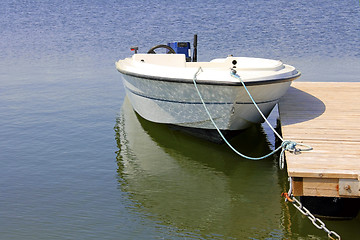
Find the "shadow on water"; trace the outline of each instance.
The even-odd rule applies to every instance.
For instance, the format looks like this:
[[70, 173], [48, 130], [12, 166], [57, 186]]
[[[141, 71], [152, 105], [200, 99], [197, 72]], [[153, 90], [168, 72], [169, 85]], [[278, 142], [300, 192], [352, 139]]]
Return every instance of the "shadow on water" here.
[[280, 110], [281, 114], [286, 114], [286, 109], [290, 108], [295, 105], [299, 108], [304, 109], [304, 113], [305, 112], [310, 114], [304, 114], [298, 115], [287, 120], [286, 122], [282, 121], [282, 126], [289, 125], [304, 122], [316, 118], [320, 116], [325, 112], [326, 108], [325, 104], [321, 100], [310, 94], [300, 90], [294, 87], [290, 87], [287, 92], [285, 96], [281, 99], [280, 104]]
[[[268, 236], [283, 235], [280, 229], [282, 212], [279, 197], [282, 190], [278, 183], [278, 176], [273, 158], [268, 158], [261, 161], [251, 161], [243, 159], [236, 155], [223, 144], [218, 144], [199, 139], [178, 131], [173, 130], [164, 125], [152, 123], [143, 119], [134, 113], [127, 99], [125, 99], [122, 111], [115, 125], [116, 139], [119, 150], [117, 156], [119, 183], [121, 190], [128, 193], [134, 208], [164, 225], [174, 228], [183, 233], [199, 234], [201, 236], [224, 236], [237, 238], [247, 236], [261, 239]], [[265, 134], [260, 126], [254, 126], [230, 141], [240, 151], [251, 156], [261, 156], [271, 151]]]

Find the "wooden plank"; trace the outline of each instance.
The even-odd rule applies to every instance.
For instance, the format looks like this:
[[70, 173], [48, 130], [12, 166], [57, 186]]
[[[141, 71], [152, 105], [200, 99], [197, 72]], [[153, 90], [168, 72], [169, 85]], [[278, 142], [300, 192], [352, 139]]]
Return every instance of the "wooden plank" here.
[[333, 197], [360, 197], [360, 181], [356, 179], [349, 179], [327, 178], [319, 178], [305, 177], [303, 178], [296, 177], [292, 178], [293, 190], [293, 194], [296, 196], [310, 196]]
[[303, 193], [303, 178], [301, 177], [294, 177], [292, 178], [293, 194], [296, 196], [301, 196], [305, 195]]
[[[281, 122], [283, 138], [312, 146], [315, 150], [308, 152], [303, 152], [298, 155], [286, 153], [287, 168], [289, 176], [298, 179], [294, 184], [294, 193], [299, 195], [314, 196], [331, 196], [336, 197], [340, 196], [339, 191], [339, 180], [343, 188], [349, 186], [358, 186], [356, 181], [360, 181], [360, 124], [358, 123], [360, 119], [360, 82], [345, 83], [337, 82], [330, 83], [326, 82], [294, 82], [289, 90], [279, 103], [279, 113]], [[351, 192], [341, 189], [342, 195], [355, 196], [360, 196], [359, 192], [353, 191]]]
[[307, 196], [314, 196], [333, 197], [337, 197], [339, 196], [338, 191], [339, 187], [338, 183], [338, 179], [330, 178], [325, 179], [321, 178], [304, 178], [303, 181], [303, 194]]

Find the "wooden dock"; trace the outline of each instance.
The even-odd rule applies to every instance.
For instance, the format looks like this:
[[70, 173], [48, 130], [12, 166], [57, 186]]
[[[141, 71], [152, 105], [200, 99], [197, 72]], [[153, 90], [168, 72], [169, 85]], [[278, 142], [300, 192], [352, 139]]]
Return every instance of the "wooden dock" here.
[[286, 153], [286, 159], [288, 175], [292, 177], [293, 185], [293, 195], [298, 196], [352, 197], [360, 197], [360, 82], [294, 82], [288, 92], [281, 100], [279, 104], [279, 111], [282, 133], [284, 139], [306, 144], [312, 146], [313, 150], [309, 152], [303, 152], [298, 155]]

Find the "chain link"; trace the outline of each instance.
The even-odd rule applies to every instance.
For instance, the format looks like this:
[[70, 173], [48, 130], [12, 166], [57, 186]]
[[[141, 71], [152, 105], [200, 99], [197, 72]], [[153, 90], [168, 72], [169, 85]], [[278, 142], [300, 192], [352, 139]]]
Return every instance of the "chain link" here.
[[336, 233], [337, 232], [331, 231], [327, 228], [326, 229], [325, 223], [320, 220], [320, 219], [315, 217], [310, 211], [301, 204], [301, 202], [291, 195], [292, 196], [288, 196], [287, 194], [284, 194], [286, 198], [286, 200], [289, 200], [294, 206], [297, 209], [312, 222], [315, 227], [321, 230], [323, 230], [327, 233], [329, 238], [333, 240], [341, 240], [341, 236]]

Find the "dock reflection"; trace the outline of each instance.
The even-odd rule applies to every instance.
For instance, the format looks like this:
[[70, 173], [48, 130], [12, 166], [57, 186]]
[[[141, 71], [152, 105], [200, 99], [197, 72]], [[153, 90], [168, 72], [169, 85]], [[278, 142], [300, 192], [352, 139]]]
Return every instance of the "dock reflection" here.
[[[181, 132], [169, 129], [166, 125], [152, 123], [143, 119], [134, 113], [129, 102], [125, 99], [121, 114], [117, 119], [115, 129], [118, 148], [117, 157], [119, 184], [122, 191], [127, 192], [134, 205], [139, 211], [151, 216], [162, 223], [187, 232], [195, 232], [203, 236], [217, 235], [231, 237], [252, 236], [256, 238], [266, 237], [275, 234], [280, 234], [279, 229], [282, 211], [279, 197], [282, 190], [276, 172], [277, 166], [272, 157], [261, 161], [251, 161], [240, 158], [225, 145], [213, 143], [190, 136]], [[250, 156], [261, 156], [271, 151], [265, 134], [260, 126], [254, 126], [231, 140], [232, 144], [241, 152]]]

